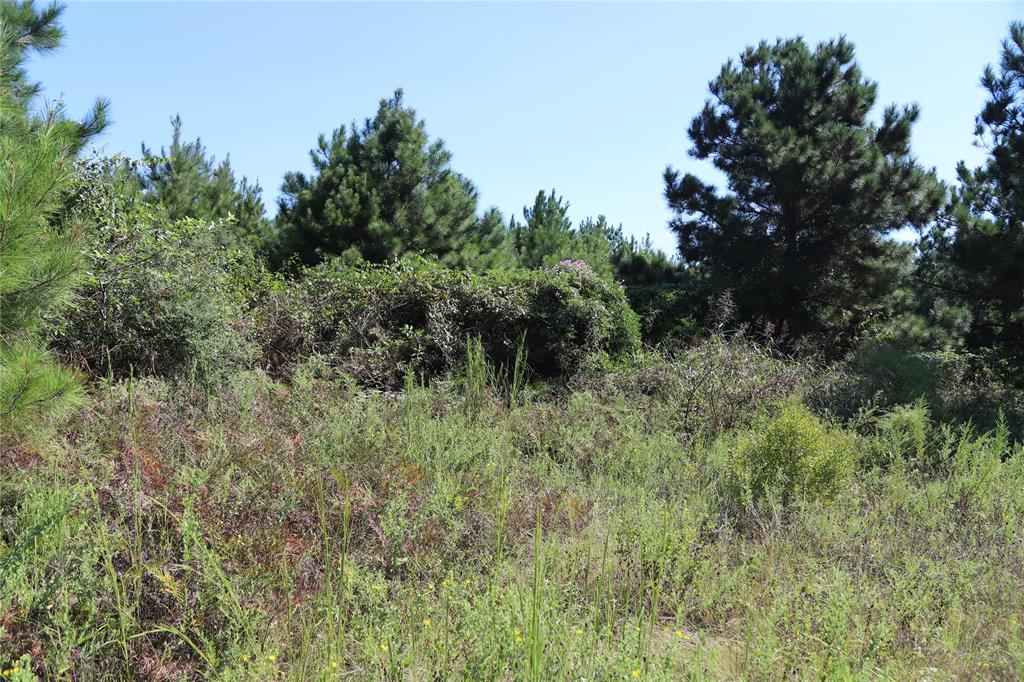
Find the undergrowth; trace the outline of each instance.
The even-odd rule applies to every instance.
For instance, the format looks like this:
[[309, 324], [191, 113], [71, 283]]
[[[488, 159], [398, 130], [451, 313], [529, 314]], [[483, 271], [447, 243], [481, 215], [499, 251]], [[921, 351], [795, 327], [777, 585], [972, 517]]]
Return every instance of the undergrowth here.
[[220, 383], [125, 378], [97, 383], [75, 422], [54, 436], [31, 442], [5, 438], [0, 493], [0, 664], [8, 679], [437, 680], [661, 679], [1017, 679], [1024, 675], [1024, 548], [1024, 451], [1001, 425], [989, 431], [934, 420], [922, 403], [841, 422], [800, 405], [814, 373], [719, 340], [683, 355], [559, 390], [525, 384], [522, 353], [512, 367], [493, 367], [473, 341], [458, 378], [425, 386], [411, 373], [401, 393], [369, 393], [314, 356], [285, 385], [258, 371], [235, 372]]

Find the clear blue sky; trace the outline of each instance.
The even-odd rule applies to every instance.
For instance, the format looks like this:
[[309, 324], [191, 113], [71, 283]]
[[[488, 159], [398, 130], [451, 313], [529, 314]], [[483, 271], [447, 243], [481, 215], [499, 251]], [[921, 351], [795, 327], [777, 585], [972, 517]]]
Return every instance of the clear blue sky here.
[[111, 99], [114, 124], [99, 142], [106, 151], [138, 154], [141, 140], [157, 149], [170, 141], [170, 116], [181, 113], [186, 138], [200, 137], [218, 159], [228, 154], [237, 173], [259, 181], [271, 212], [285, 171], [309, 169], [308, 153], [319, 133], [372, 115], [379, 100], [402, 86], [407, 100], [427, 122], [430, 135], [443, 138], [453, 154], [453, 166], [476, 183], [483, 203], [517, 215], [541, 188], [555, 188], [569, 200], [574, 220], [602, 213], [634, 235], [650, 234], [657, 245], [674, 253], [660, 177], [667, 163], [713, 178], [708, 165], [687, 159], [686, 127], [707, 96], [707, 84], [725, 60], [758, 40], [803, 34], [811, 43], [844, 34], [854, 41], [864, 73], [879, 83], [879, 104], [917, 102], [924, 110], [914, 134], [914, 150], [923, 163], [951, 179], [958, 159], [977, 164], [984, 154], [972, 145], [973, 120], [985, 97], [977, 82], [985, 64], [995, 62], [1009, 21], [1024, 18], [1024, 2], [919, 3], [511, 4], [479, 3], [426, 4], [114, 3], [71, 2], [64, 15], [67, 41], [59, 54], [33, 60], [30, 75], [43, 82], [48, 98], [62, 97], [72, 114], [82, 114], [98, 94]]

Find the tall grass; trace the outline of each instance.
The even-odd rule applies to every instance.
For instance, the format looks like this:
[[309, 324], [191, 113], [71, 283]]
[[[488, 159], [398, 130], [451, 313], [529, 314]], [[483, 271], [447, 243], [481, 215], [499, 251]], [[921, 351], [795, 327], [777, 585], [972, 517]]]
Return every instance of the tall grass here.
[[[922, 405], [875, 413], [850, 429], [774, 400], [728, 403], [716, 416], [698, 415], [724, 397], [764, 396], [731, 350], [717, 349], [716, 366], [732, 366], [737, 383], [709, 382], [702, 397], [663, 389], [693, 368], [660, 365], [637, 381], [607, 378], [570, 394], [527, 389], [524, 368], [494, 368], [471, 339], [462, 377], [428, 387], [409, 375], [403, 394], [366, 393], [310, 364], [287, 386], [250, 372], [214, 387], [129, 377], [96, 391], [80, 418], [46, 446], [18, 446], [4, 458], [0, 495], [0, 669], [44, 679], [532, 680], [565, 679], [1015, 679], [1024, 675], [1020, 532], [1024, 524], [1024, 452], [1005, 426], [986, 432], [934, 422]], [[810, 487], [820, 462], [842, 455], [842, 485]], [[741, 494], [736, 481], [764, 481], [757, 496]], [[797, 454], [810, 469], [790, 466]]]

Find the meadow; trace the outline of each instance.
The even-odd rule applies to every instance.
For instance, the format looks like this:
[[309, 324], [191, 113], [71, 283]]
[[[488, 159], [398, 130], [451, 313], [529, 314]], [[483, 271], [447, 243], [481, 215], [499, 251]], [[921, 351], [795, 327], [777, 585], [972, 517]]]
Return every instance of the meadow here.
[[0, 497], [3, 525], [0, 647], [8, 657], [6, 679], [511, 679], [1018, 679], [1024, 672], [1021, 523], [1024, 519], [1024, 452], [1002, 417], [989, 429], [934, 420], [924, 402], [834, 417], [845, 376], [783, 359], [740, 338], [719, 337], [674, 356], [650, 355], [635, 368], [593, 374], [570, 388], [524, 383], [472, 351], [456, 375], [427, 387], [409, 375], [403, 390], [366, 392], [315, 358], [303, 363], [286, 386], [259, 372], [238, 372], [216, 388], [199, 382], [128, 378], [98, 383], [74, 423], [35, 445], [19, 444], [4, 459]]

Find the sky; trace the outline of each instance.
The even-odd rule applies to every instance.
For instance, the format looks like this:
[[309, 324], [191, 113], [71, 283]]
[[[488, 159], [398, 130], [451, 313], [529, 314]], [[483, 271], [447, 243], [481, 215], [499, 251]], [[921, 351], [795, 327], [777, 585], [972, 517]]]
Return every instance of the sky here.
[[519, 216], [540, 189], [554, 189], [568, 201], [574, 221], [602, 214], [637, 238], [649, 234], [657, 247], [675, 252], [661, 176], [667, 164], [720, 182], [709, 162], [689, 159], [686, 129], [708, 96], [707, 86], [726, 60], [761, 40], [802, 35], [812, 44], [844, 34], [854, 42], [863, 74], [879, 83], [876, 115], [886, 104], [918, 102], [923, 111], [913, 135], [913, 149], [922, 163], [950, 181], [960, 159], [977, 166], [985, 152], [973, 145], [974, 118], [986, 98], [977, 81], [987, 63], [996, 63], [1009, 21], [1024, 18], [1024, 1], [952, 3], [757, 2], [677, 3], [343, 3], [71, 2], [64, 13], [65, 43], [58, 53], [32, 59], [28, 69], [50, 100], [62, 99], [70, 114], [83, 115], [98, 95], [111, 99], [113, 124], [97, 142], [103, 152], [139, 155], [141, 141], [155, 149], [169, 144], [172, 116], [181, 114], [185, 139], [199, 138], [218, 159], [229, 156], [236, 175], [259, 181], [272, 214], [284, 172], [311, 169], [308, 153], [319, 135], [374, 115], [379, 100], [402, 87], [407, 102], [426, 122], [429, 135], [445, 140], [454, 169], [470, 178], [479, 190], [481, 205]]

